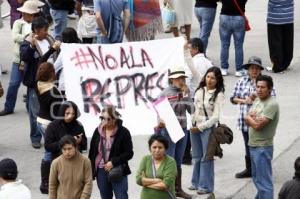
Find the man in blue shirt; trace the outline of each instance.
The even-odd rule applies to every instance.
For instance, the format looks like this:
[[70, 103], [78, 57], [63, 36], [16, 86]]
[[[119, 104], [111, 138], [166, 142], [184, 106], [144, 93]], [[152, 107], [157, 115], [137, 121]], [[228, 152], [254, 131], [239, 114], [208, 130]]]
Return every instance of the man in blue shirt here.
[[[97, 37], [97, 43], [118, 43], [122, 42], [123, 36], [127, 29], [130, 21], [130, 12], [128, 2], [128, 0], [94, 0], [94, 8], [96, 15], [96, 19], [100, 32], [98, 36]], [[112, 37], [116, 38], [117, 37], [121, 38], [117, 41], [112, 41], [111, 39]], [[112, 27], [112, 23], [114, 23], [115, 25], [115, 20], [119, 21], [118, 25]], [[121, 15], [123, 11], [123, 24], [122, 22]]]

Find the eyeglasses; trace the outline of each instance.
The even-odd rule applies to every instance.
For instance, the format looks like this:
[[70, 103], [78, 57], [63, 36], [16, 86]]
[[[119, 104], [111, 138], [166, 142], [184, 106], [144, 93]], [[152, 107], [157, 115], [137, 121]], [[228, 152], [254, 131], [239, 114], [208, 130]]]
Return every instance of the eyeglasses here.
[[109, 118], [108, 116], [108, 118], [101, 116], [99, 117], [101, 121], [106, 121], [110, 122], [112, 119], [113, 118]]

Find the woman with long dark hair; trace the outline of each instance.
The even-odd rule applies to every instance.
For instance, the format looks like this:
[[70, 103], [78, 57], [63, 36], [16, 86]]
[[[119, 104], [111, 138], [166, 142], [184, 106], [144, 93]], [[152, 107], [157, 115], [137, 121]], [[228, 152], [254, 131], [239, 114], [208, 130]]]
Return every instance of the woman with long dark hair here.
[[194, 165], [192, 177], [192, 186], [188, 189], [193, 190], [197, 190], [197, 194], [206, 194], [214, 192], [214, 164], [213, 160], [206, 160], [205, 157], [207, 150], [209, 139], [212, 129], [218, 122], [221, 109], [224, 99], [224, 81], [220, 69], [217, 67], [210, 67], [207, 71], [204, 77], [196, 90], [195, 95], [194, 102], [195, 108], [195, 112], [192, 119], [193, 126], [191, 130], [192, 155], [195, 162]]

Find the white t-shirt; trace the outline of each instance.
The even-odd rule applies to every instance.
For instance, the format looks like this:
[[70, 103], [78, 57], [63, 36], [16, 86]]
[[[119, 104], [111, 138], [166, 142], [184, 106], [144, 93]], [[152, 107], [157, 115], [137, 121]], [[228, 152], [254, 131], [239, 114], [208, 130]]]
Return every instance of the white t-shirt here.
[[194, 96], [196, 88], [197, 88], [200, 82], [206, 73], [209, 68], [213, 66], [213, 63], [208, 59], [207, 59], [203, 53], [200, 53], [191, 58], [189, 51], [185, 51], [185, 60], [186, 64], [185, 67], [185, 71], [187, 76], [186, 83], [190, 90], [191, 95]]
[[[37, 42], [39, 46], [40, 47], [43, 54], [43, 55], [49, 50], [50, 46], [49, 42], [47, 41], [49, 40], [44, 39], [42, 40], [37, 40]], [[49, 59], [47, 61], [53, 64], [54, 62], [54, 60], [52, 54]]]
[[29, 189], [24, 185], [23, 185], [21, 180], [18, 180], [14, 182], [10, 182], [3, 185], [0, 190], [0, 199], [31, 199], [31, 193]]

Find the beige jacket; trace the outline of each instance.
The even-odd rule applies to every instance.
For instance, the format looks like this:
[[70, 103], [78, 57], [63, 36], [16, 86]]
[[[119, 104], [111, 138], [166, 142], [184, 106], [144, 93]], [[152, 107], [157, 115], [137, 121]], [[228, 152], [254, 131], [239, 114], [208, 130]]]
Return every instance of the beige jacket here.
[[197, 123], [196, 124], [196, 127], [201, 131], [212, 127], [218, 123], [220, 115], [221, 109], [224, 103], [224, 93], [220, 92], [217, 97], [214, 103], [208, 101], [213, 95], [213, 91], [207, 91], [206, 86], [205, 89], [205, 94], [204, 105], [208, 115], [209, 119], [207, 121], [206, 118], [205, 113], [203, 107], [203, 89], [200, 89], [196, 91], [194, 100], [195, 110], [194, 115], [193, 113], [192, 120], [193, 124]]
[[14, 44], [13, 49], [13, 56], [14, 54], [13, 62], [18, 63], [20, 63], [20, 45], [24, 40], [26, 35], [28, 35], [31, 31], [31, 23], [28, 23], [22, 19], [19, 19], [14, 22], [12, 32], [12, 36]]

